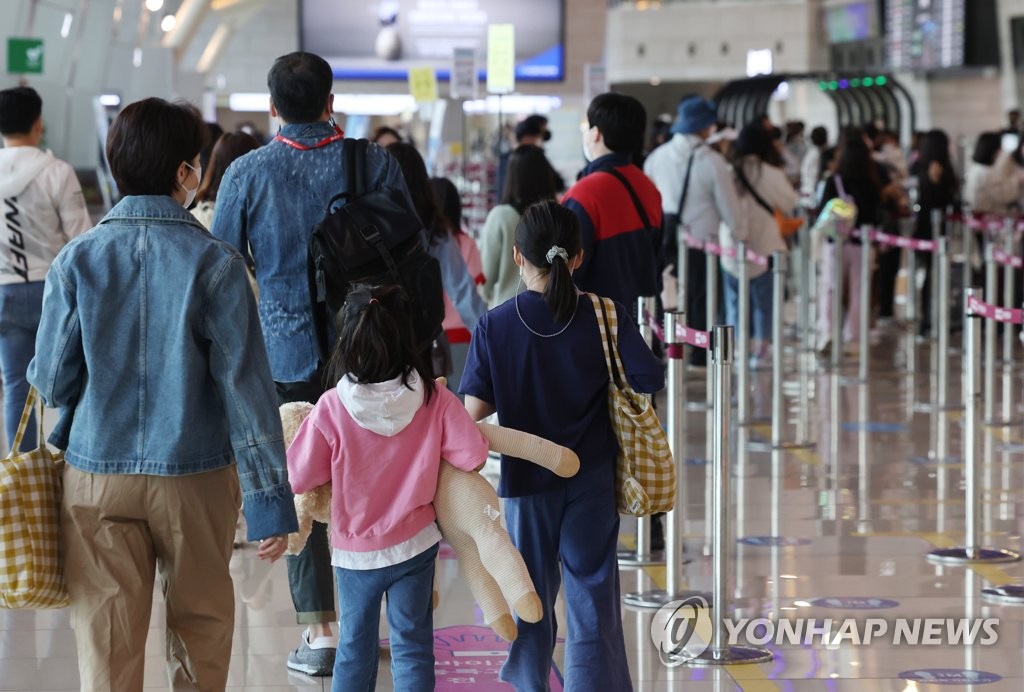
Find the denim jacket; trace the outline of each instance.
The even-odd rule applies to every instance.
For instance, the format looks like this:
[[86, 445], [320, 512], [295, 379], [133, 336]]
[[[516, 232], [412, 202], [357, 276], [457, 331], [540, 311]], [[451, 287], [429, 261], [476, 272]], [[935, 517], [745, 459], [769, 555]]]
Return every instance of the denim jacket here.
[[[277, 382], [299, 382], [308, 380], [316, 370], [319, 358], [313, 327], [307, 272], [307, 244], [314, 227], [324, 216], [331, 198], [346, 189], [347, 173], [342, 163], [342, 141], [316, 146], [336, 132], [327, 121], [301, 124], [287, 124], [279, 131], [282, 136], [311, 149], [303, 150], [280, 141], [274, 141], [237, 159], [227, 170], [220, 185], [212, 233], [241, 251], [251, 253], [259, 286], [259, 313], [273, 376]], [[399, 188], [407, 195], [405, 182], [397, 162], [380, 147], [371, 144], [367, 153], [368, 190]]]
[[216, 470], [237, 462], [250, 541], [298, 530], [292, 494], [288, 481], [281, 423], [255, 305], [242, 257], [226, 244], [211, 237], [193, 217], [169, 196], [128, 196], [118, 203], [94, 229], [76, 238], [61, 250], [47, 274], [35, 355], [27, 374], [48, 405], [64, 409], [49, 442], [64, 450], [67, 463], [87, 473], [176, 476]]

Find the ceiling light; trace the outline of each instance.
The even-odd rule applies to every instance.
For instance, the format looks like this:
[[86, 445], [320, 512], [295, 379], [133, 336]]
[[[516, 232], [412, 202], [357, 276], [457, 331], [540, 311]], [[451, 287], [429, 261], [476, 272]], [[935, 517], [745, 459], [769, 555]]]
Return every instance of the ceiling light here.
[[169, 15], [164, 16], [160, 24], [161, 29], [165, 32], [169, 32], [175, 28], [176, 22], [176, 16], [172, 14], [167, 14]]
[[152, 12], [156, 12], [162, 9], [164, 4], [163, 0], [145, 0], [145, 5], [148, 10]]

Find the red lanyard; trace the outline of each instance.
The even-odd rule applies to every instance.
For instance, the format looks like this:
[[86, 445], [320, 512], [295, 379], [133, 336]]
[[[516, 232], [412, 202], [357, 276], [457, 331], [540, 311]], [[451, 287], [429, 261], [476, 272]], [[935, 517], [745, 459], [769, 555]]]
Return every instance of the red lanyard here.
[[327, 145], [340, 140], [344, 139], [344, 132], [336, 124], [334, 127], [335, 133], [332, 135], [312, 145], [307, 146], [285, 137], [279, 133], [274, 138], [275, 141], [279, 141], [299, 150], [306, 151], [320, 148]]

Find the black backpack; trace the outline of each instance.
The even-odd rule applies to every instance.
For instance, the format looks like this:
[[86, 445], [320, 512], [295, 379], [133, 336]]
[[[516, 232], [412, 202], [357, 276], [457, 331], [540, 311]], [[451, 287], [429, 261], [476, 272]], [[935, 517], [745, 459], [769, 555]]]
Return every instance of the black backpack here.
[[426, 251], [424, 226], [400, 189], [367, 190], [367, 139], [344, 139], [342, 149], [347, 177], [347, 189], [331, 198], [325, 216], [315, 228], [309, 240], [307, 266], [314, 327], [321, 359], [325, 364], [329, 358], [328, 325], [339, 313], [353, 284], [396, 284], [402, 286], [410, 298], [413, 310], [412, 319], [418, 350], [426, 353], [441, 332], [444, 315], [443, 292], [439, 262]]

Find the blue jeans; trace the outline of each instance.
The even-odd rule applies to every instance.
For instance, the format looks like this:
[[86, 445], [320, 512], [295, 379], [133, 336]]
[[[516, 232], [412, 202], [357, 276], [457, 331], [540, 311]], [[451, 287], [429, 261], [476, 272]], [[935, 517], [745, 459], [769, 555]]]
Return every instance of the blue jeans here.
[[517, 618], [518, 637], [511, 645], [507, 660], [501, 671], [501, 679], [514, 685], [518, 692], [547, 691], [557, 630], [555, 599], [563, 580], [567, 621], [564, 679], [566, 692], [631, 692], [632, 686], [625, 649], [620, 607], [620, 586], [616, 553], [619, 524], [614, 486], [614, 468], [590, 470], [570, 479], [562, 486], [542, 493], [505, 499], [506, 525], [512, 540], [522, 555], [543, 605], [543, 617], [539, 623], [528, 623]]
[[[769, 271], [749, 281], [751, 315], [750, 338], [765, 341], [771, 341], [772, 306], [773, 300], [772, 272]], [[737, 277], [723, 270], [726, 323], [738, 328], [738, 303], [739, 281]]]
[[[44, 281], [0, 285], [0, 369], [3, 381], [4, 413], [4, 427], [8, 446], [12, 445], [29, 389], [26, 373], [35, 351], [35, 340], [41, 317]], [[25, 450], [35, 449], [38, 443], [36, 423], [34, 413], [28, 424], [21, 448]]]
[[386, 614], [390, 630], [392, 669], [395, 690], [414, 692], [432, 692], [435, 682], [433, 644], [433, 615], [432, 600], [434, 565], [438, 550], [436, 544], [418, 555], [399, 564], [376, 569], [358, 570], [335, 568], [340, 612], [338, 646], [333, 673], [332, 692], [371, 692], [375, 689], [378, 669], [380, 605], [382, 597], [387, 596]]

